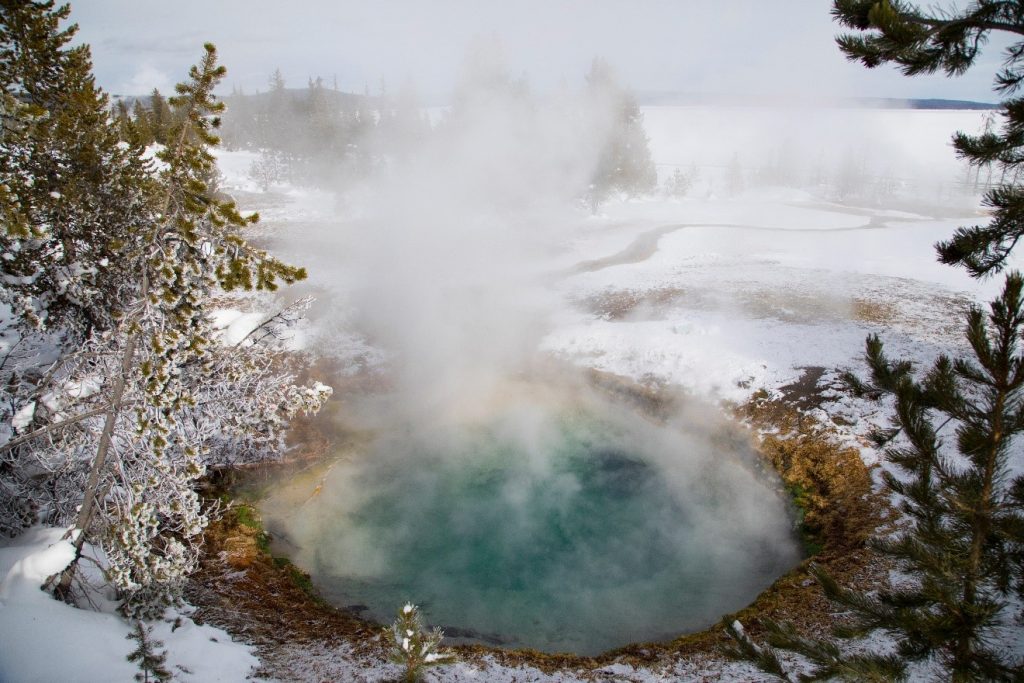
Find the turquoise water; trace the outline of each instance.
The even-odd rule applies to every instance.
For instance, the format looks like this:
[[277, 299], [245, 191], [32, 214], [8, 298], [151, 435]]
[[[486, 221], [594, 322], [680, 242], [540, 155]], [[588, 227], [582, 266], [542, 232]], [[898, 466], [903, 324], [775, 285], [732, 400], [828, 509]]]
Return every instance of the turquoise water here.
[[397, 607], [409, 600], [420, 605], [428, 621], [458, 639], [501, 646], [592, 654], [637, 641], [663, 640], [713, 624], [722, 614], [742, 607], [799, 559], [784, 501], [758, 478], [742, 456], [718, 453], [704, 440], [676, 435], [637, 420], [610, 425], [589, 414], [554, 415], [514, 412], [481, 424], [392, 435], [379, 441], [362, 463], [335, 469], [315, 506], [294, 517], [289, 532], [304, 550], [297, 556], [328, 600], [389, 624]]

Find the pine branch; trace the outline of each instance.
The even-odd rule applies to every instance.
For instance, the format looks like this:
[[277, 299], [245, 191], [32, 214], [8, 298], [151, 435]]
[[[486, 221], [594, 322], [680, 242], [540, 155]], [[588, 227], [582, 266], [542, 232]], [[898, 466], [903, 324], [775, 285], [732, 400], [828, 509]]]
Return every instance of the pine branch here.
[[10, 440], [0, 446], [0, 454], [10, 451], [26, 443], [51, 433], [68, 427], [83, 421], [106, 413], [112, 407], [109, 405], [104, 405], [94, 409], [74, 416], [58, 422], [52, 423], [26, 434]]
[[726, 633], [734, 641], [734, 646], [724, 646], [724, 653], [729, 657], [736, 660], [749, 662], [765, 673], [772, 675], [787, 683], [795, 683], [795, 679], [783, 666], [776, 652], [771, 647], [758, 645], [748, 635], [738, 619], [724, 625]]

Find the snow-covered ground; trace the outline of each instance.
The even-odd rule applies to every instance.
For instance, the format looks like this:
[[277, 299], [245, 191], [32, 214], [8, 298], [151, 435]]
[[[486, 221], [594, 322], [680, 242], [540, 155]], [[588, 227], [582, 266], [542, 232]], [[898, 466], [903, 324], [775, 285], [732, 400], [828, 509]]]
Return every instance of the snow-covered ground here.
[[[595, 217], [580, 211], [544, 234], [546, 261], [535, 269], [557, 274], [543, 284], [559, 301], [545, 306], [546, 326], [537, 348], [582, 365], [642, 380], [671, 384], [711, 400], [741, 400], [760, 388], [772, 390], [796, 380], [807, 366], [857, 366], [866, 335], [877, 331], [889, 345], [890, 353], [925, 360], [960, 344], [960, 311], [971, 302], [986, 301], [1000, 289], [1000, 278], [980, 282], [937, 262], [932, 245], [962, 225], [987, 222], [979, 203], [980, 191], [965, 184], [968, 171], [954, 156], [948, 140], [954, 130], [977, 131], [983, 124], [985, 112], [846, 109], [788, 110], [753, 108], [649, 107], [644, 110], [653, 156], [663, 181], [678, 167], [694, 177], [686, 196], [610, 200]], [[358, 327], [359, 306], [375, 300], [359, 290], [385, 281], [361, 282], [358, 261], [370, 240], [360, 196], [334, 197], [325, 192], [279, 187], [275, 199], [261, 210], [269, 243], [309, 269], [312, 285], [326, 289], [333, 310], [321, 323], [331, 331], [330, 353], [384, 363], [393, 349], [373, 345]], [[418, 278], [460, 283], [457, 275], [430, 270], [430, 258], [441, 268], [452, 265], [425, 249], [408, 255], [391, 243], [396, 279], [413, 256]], [[251, 152], [221, 155], [227, 188], [253, 190], [244, 170]], [[848, 157], [856, 159], [856, 185], [838, 198], [836, 184]], [[728, 188], [733, 161], [739, 160], [740, 186]], [[462, 248], [460, 243], [439, 234], [440, 249]], [[773, 172], [784, 167], [787, 184], [773, 184]], [[471, 247], [467, 253], [492, 258], [499, 255]], [[425, 290], [442, 285], [424, 280], [415, 284]], [[410, 232], [418, 248], [428, 243]], [[258, 205], [262, 195], [244, 195]]]
[[[663, 180], [677, 169], [693, 176], [686, 196], [610, 200], [595, 217], [577, 211], [546, 244], [546, 293], [558, 303], [547, 311], [534, 349], [586, 367], [681, 389], [711, 400], [741, 401], [760, 389], [774, 392], [800, 378], [806, 367], [825, 368], [819, 387], [833, 384], [837, 368], [859, 369], [865, 336], [880, 333], [891, 355], [926, 362], [939, 353], [961, 349], [961, 313], [968, 304], [985, 301], [1000, 288], [1000, 279], [979, 282], [936, 262], [932, 245], [962, 225], [987, 222], [965, 171], [954, 159], [948, 139], [955, 130], [977, 131], [983, 123], [983, 113], [850, 110], [795, 111], [668, 107], [644, 109], [653, 154]], [[112, 615], [72, 609], [51, 600], [37, 587], [67, 559], [68, 545], [52, 530], [26, 535], [0, 552], [0, 681], [98, 681], [130, 679], [128, 627]], [[260, 236], [309, 268], [312, 288], [330, 301], [310, 313], [320, 328], [319, 347], [359, 369], [387, 364], [394, 354], [359, 326], [357, 282], [343, 274], [359, 251], [344, 248], [365, 241], [358, 199], [279, 185], [264, 194], [246, 174], [255, 154], [220, 153], [225, 188], [239, 193], [243, 210], [259, 210], [264, 219]], [[256, 658], [224, 633], [186, 620], [178, 630], [162, 622], [155, 629], [182, 681], [245, 680]], [[384, 680], [397, 670], [342, 651], [297, 651], [282, 654], [281, 680]], [[749, 668], [734, 664], [681, 661], [662, 671], [635, 671], [621, 664], [596, 673], [597, 681], [759, 680]], [[853, 442], [883, 416], [876, 406], [827, 391], [819, 419], [831, 421]], [[486, 670], [466, 664], [445, 670], [433, 680], [542, 681], [580, 680], [573, 672], [550, 676], [531, 669], [504, 668], [493, 661]], [[239, 313], [224, 312], [224, 326], [241, 320]], [[862, 446], [866, 461], [878, 455]]]
[[[926, 359], [958, 342], [959, 324], [956, 313], [967, 301], [987, 299], [999, 289], [999, 279], [978, 283], [961, 271], [937, 264], [932, 245], [964, 224], [985, 223], [976, 195], [958, 184], [964, 175], [948, 144], [952, 130], [977, 130], [984, 116], [976, 112], [821, 110], [814, 112], [666, 107], [645, 109], [653, 154], [661, 172], [690, 164], [699, 169], [694, 189], [680, 200], [640, 200], [609, 205], [574, 238], [574, 257], [588, 265], [559, 284], [568, 299], [591, 303], [575, 319], [569, 317], [544, 340], [544, 347], [594, 367], [640, 379], [668, 382], [712, 398], [741, 399], [760, 388], [774, 389], [797, 379], [803, 367], [856, 365], [868, 332], [879, 332], [895, 352]], [[728, 196], [722, 188], [730, 159], [749, 159], [744, 171], [784, 156], [792, 175], [836, 172], [850, 153], [862, 159], [862, 188], [839, 200], [833, 188], [751, 187], [751, 180]], [[879, 196], [869, 189], [872, 180], [887, 174], [904, 179], [906, 185]], [[655, 235], [656, 249], [615, 259], [615, 253], [646, 235]], [[732, 130], [742, 131], [732, 147], [720, 141]], [[617, 310], [629, 302], [637, 302], [631, 310]]]
[[[71, 541], [62, 540], [63, 529], [37, 528], [28, 531], [0, 549], [0, 682], [27, 683], [130, 681], [139, 670], [126, 657], [138, 646], [136, 641], [127, 639], [132, 627], [109, 609], [113, 606], [99, 598], [98, 611], [75, 608], [55, 600], [40, 588], [49, 577], [61, 571], [73, 559], [74, 551]], [[167, 651], [166, 667], [178, 681], [212, 682], [244, 681], [258, 661], [248, 646], [233, 641], [225, 631], [208, 626], [198, 626], [187, 616], [187, 609], [181, 612], [168, 611], [164, 619], [152, 623], [151, 637], [163, 643], [156, 652]]]

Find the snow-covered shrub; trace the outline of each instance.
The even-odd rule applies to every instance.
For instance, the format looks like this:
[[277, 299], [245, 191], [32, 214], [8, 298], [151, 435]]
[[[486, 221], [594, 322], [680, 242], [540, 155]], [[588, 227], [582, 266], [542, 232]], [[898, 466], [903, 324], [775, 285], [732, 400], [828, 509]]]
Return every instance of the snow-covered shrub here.
[[441, 650], [439, 646], [443, 638], [443, 632], [438, 628], [427, 631], [422, 623], [417, 605], [407, 603], [400, 609], [394, 622], [385, 633], [390, 645], [389, 660], [405, 667], [404, 680], [408, 683], [414, 683], [419, 680], [424, 669], [428, 667], [452, 664], [457, 661], [455, 655]]
[[676, 168], [671, 176], [667, 178], [664, 184], [664, 192], [668, 197], [680, 198], [686, 196], [692, 188], [696, 179], [696, 173], [695, 169], [688, 173], [684, 172], [680, 169]]
[[248, 170], [248, 176], [258, 184], [265, 193], [273, 185], [284, 182], [288, 176], [288, 163], [283, 153], [271, 150], [262, 150], [257, 158], [253, 161]]

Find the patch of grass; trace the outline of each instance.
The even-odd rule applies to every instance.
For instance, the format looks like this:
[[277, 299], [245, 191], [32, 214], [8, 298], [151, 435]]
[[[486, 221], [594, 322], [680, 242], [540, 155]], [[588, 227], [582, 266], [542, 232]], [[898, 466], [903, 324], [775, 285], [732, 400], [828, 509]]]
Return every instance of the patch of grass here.
[[786, 486], [787, 492], [795, 508], [796, 524], [800, 537], [805, 557], [812, 557], [819, 554], [824, 547], [815, 530], [806, 523], [806, 517], [812, 501], [812, 491], [801, 482], [795, 482]]
[[239, 504], [234, 507], [235, 516], [238, 523], [252, 529], [262, 530], [262, 523], [253, 507], [245, 504]]
[[255, 544], [258, 555], [268, 559], [271, 565], [275, 568], [283, 571], [293, 583], [305, 593], [316, 600], [320, 600], [312, 583], [310, 575], [304, 572], [296, 566], [286, 557], [271, 555], [269, 541], [269, 537], [265, 532], [257, 512], [252, 506], [237, 503], [231, 508], [234, 513], [234, 523], [239, 527], [255, 532], [251, 535]]
[[899, 314], [899, 310], [893, 303], [858, 298], [853, 301], [853, 317], [855, 320], [883, 325], [891, 325], [894, 320], [896, 320]]
[[654, 315], [676, 304], [687, 296], [687, 291], [678, 288], [664, 287], [650, 290], [608, 290], [577, 302], [586, 310], [605, 320], [620, 321], [627, 319], [639, 311]]
[[861, 548], [878, 523], [878, 507], [872, 500], [872, 485], [870, 473], [855, 449], [839, 447], [830, 439], [820, 434], [798, 434], [783, 438], [767, 435], [762, 442], [762, 450], [782, 479], [802, 513], [801, 529], [806, 545], [833, 552], [847, 552]]
[[[312, 582], [310, 575], [291, 562], [288, 558], [281, 556], [269, 556], [270, 562], [273, 567], [281, 572], [289, 581], [315, 603], [326, 606], [327, 604], [321, 597], [316, 590]], [[264, 551], [263, 555], [269, 555], [269, 552]]]
[[285, 557], [274, 557], [273, 562], [276, 567], [284, 569], [287, 574], [293, 583], [305, 593], [318, 602], [323, 601], [316, 591], [309, 574], [304, 572]]
[[772, 428], [776, 433], [763, 436], [759, 449], [765, 459], [779, 475], [799, 513], [798, 519], [802, 538], [808, 555], [849, 553], [863, 548], [866, 540], [878, 526], [885, 503], [873, 490], [871, 474], [856, 449], [841, 446], [834, 431], [807, 417], [783, 401], [756, 398], [737, 411], [757, 427]]
[[190, 602], [197, 607], [196, 622], [217, 625], [252, 643], [350, 643], [361, 656], [373, 656], [379, 649], [378, 638], [381, 627], [360, 620], [356, 616], [331, 607], [316, 597], [310, 578], [284, 558], [273, 558], [268, 551], [260, 549], [256, 530], [240, 523], [233, 509], [209, 525], [204, 535], [204, 551], [198, 571], [190, 578], [186, 593]]
[[270, 540], [263, 527], [262, 521], [259, 517], [258, 513], [253, 506], [243, 503], [234, 503], [231, 508], [234, 514], [235, 521], [239, 526], [244, 527], [255, 532], [254, 537], [255, 542], [258, 549], [261, 553], [269, 553], [270, 547]]

